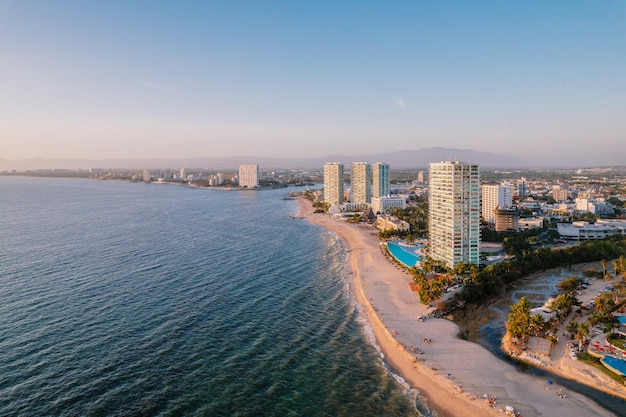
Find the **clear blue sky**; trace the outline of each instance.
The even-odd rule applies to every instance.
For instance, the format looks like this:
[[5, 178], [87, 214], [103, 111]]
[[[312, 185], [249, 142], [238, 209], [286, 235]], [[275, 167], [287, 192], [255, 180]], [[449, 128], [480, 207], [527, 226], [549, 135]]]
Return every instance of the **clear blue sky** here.
[[0, 0], [0, 158], [17, 159], [36, 157], [105, 159], [118, 158], [260, 155], [264, 156], [324, 156], [334, 154], [362, 154], [439, 146], [478, 150], [521, 157], [594, 164], [626, 164], [626, 1], [306, 1], [59, 1]]

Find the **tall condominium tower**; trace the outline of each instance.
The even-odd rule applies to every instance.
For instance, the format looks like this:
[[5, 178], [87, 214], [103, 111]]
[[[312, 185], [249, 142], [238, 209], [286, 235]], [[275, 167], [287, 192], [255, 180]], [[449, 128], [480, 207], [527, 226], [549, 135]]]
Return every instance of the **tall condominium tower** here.
[[378, 162], [372, 165], [372, 197], [381, 197], [389, 195], [389, 164]]
[[365, 162], [354, 162], [351, 167], [351, 183], [352, 203], [369, 203], [371, 200], [371, 185], [372, 179], [371, 172], [371, 168], [369, 164]]
[[239, 182], [239, 186], [243, 188], [254, 188], [259, 186], [259, 168], [258, 164], [250, 164], [246, 165], [241, 165], [239, 168], [239, 174], [238, 178]]
[[498, 208], [503, 209], [507, 209], [511, 207], [512, 203], [512, 186], [496, 185], [484, 185], [481, 187], [482, 193], [482, 216], [484, 220], [490, 223], [495, 223], [496, 215], [496, 211]]
[[323, 196], [324, 202], [333, 205], [341, 204], [344, 200], [344, 168], [343, 164], [336, 162], [330, 162], [325, 164], [324, 169], [324, 189]]
[[429, 171], [429, 228], [431, 257], [436, 260], [443, 261], [448, 267], [453, 268], [460, 262], [478, 264], [479, 260], [480, 226], [480, 203], [479, 166], [456, 161], [452, 162], [431, 163]]

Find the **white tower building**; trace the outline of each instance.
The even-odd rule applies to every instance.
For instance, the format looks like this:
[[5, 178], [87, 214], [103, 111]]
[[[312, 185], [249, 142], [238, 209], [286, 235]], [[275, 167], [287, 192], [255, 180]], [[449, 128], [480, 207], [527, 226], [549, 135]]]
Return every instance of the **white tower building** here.
[[444, 263], [451, 268], [461, 262], [479, 265], [480, 223], [480, 193], [479, 182], [480, 178], [478, 165], [470, 164], [456, 161], [452, 162], [431, 163], [429, 171], [429, 228], [431, 257]]
[[327, 162], [324, 167], [324, 191], [323, 196], [324, 202], [333, 205], [341, 204], [344, 200], [344, 168], [343, 164], [336, 162]]
[[495, 213], [496, 209], [509, 209], [512, 205], [512, 187], [504, 185], [484, 185], [481, 187], [482, 193], [482, 216], [484, 220], [490, 223], [495, 223], [496, 214]]
[[258, 164], [249, 164], [247, 165], [241, 165], [239, 168], [239, 173], [238, 178], [240, 187], [250, 189], [255, 188], [259, 186], [259, 168]]
[[371, 185], [372, 179], [371, 172], [371, 168], [369, 164], [365, 162], [354, 162], [351, 167], [351, 190], [352, 196], [351, 203], [370, 203], [371, 199]]

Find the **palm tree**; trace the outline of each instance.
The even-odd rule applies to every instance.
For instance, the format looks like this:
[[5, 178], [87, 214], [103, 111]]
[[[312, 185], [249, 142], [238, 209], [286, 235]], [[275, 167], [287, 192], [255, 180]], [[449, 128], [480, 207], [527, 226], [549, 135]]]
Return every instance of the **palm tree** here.
[[615, 304], [611, 295], [612, 294], [606, 293], [602, 293], [595, 298], [595, 309], [599, 312], [608, 312], [609, 309], [615, 305]]
[[600, 262], [602, 269], [602, 275], [603, 277], [606, 276], [606, 271], [607, 261], [604, 259], [603, 258]]
[[530, 316], [529, 323], [529, 327], [531, 331], [535, 334], [533, 335], [538, 336], [541, 331], [543, 331], [545, 325], [545, 321], [543, 317], [538, 314], [534, 314]]
[[507, 316], [507, 330], [513, 337], [517, 337], [522, 339], [526, 339], [530, 330], [530, 302], [526, 297], [522, 297], [519, 302], [510, 306], [511, 311]]
[[580, 323], [578, 326], [578, 330], [576, 336], [576, 338], [579, 342], [579, 351], [582, 351], [582, 343], [586, 340], [587, 336], [589, 333], [589, 324], [587, 323]]
[[550, 307], [552, 310], [556, 311], [559, 318], [562, 318], [567, 316], [571, 310], [571, 306], [572, 307], [576, 300], [573, 296], [568, 293], [558, 295]]
[[572, 320], [568, 326], [567, 325], [566, 329], [570, 334], [572, 334], [576, 332], [578, 328], [578, 324], [576, 321]]

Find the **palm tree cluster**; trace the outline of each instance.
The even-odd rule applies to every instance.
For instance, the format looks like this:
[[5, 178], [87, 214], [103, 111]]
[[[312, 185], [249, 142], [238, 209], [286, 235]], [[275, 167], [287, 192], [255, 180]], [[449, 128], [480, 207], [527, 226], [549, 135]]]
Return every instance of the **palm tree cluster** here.
[[507, 331], [511, 336], [525, 341], [530, 335], [538, 336], [545, 330], [546, 322], [542, 316], [538, 314], [531, 314], [530, 309], [530, 302], [526, 297], [522, 297], [519, 302], [510, 306], [511, 311], [507, 316], [507, 323], [506, 325]]
[[583, 242], [579, 245], [558, 250], [544, 249], [536, 249], [518, 254], [514, 259], [510, 259], [487, 266], [478, 273], [477, 277], [469, 282], [464, 293], [464, 298], [468, 301], [478, 301], [490, 295], [495, 295], [502, 286], [510, 283], [530, 273], [557, 267], [568, 267], [577, 263], [599, 261], [603, 259], [610, 259], [623, 258], [626, 253], [626, 238], [619, 236], [615, 236], [603, 240]]

